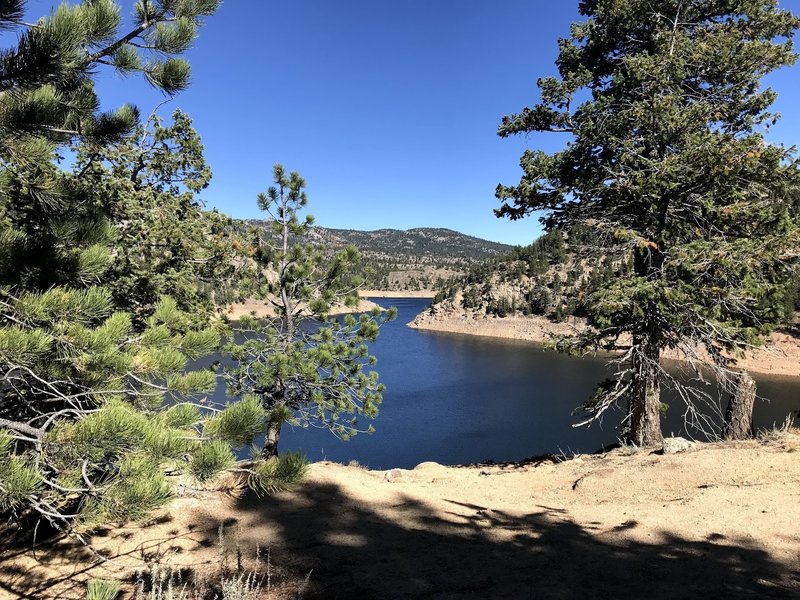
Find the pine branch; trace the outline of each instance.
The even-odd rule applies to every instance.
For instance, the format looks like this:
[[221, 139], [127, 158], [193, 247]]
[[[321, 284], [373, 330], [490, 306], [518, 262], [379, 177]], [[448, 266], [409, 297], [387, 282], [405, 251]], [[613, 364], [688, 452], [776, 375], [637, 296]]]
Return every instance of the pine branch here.
[[152, 20], [154, 21], [145, 20], [127, 34], [104, 48], [88, 56], [84, 62], [84, 69], [93, 63], [103, 58], [111, 55], [126, 44], [140, 36], [150, 28], [156, 24], [160, 20]]
[[8, 420], [9, 419], [0, 418], [0, 428], [3, 428], [30, 436], [40, 441], [44, 434], [44, 430], [33, 427], [24, 423]]

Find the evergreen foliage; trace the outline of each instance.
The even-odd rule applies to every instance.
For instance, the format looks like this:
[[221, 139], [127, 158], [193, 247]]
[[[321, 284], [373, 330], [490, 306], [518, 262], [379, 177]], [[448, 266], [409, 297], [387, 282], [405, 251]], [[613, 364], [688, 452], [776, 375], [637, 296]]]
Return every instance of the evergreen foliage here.
[[170, 125], [154, 114], [132, 134], [112, 143], [98, 144], [86, 139], [80, 146], [74, 172], [84, 197], [92, 198], [97, 205], [106, 206], [113, 227], [112, 242], [115, 248], [114, 259], [102, 278], [111, 291], [114, 305], [139, 317], [149, 314], [160, 296], [168, 294], [176, 300], [179, 307], [203, 322], [216, 305], [224, 304], [235, 297], [236, 234], [231, 219], [215, 211], [205, 211], [197, 196], [210, 183], [211, 171], [205, 160], [202, 143], [188, 114], [175, 110]]
[[278, 456], [274, 456], [260, 462], [256, 468], [251, 472], [248, 478], [248, 486], [260, 495], [266, 495], [292, 488], [303, 479], [307, 471], [308, 463], [304, 455], [298, 452], [289, 452]]
[[[778, 8], [776, 0], [669, 0], [655, 4], [641, 0], [583, 0], [579, 10], [588, 20], [573, 25], [570, 38], [559, 42], [558, 77], [540, 79], [541, 103], [502, 120], [500, 136], [534, 132], [567, 132], [572, 139], [561, 152], [526, 151], [521, 160], [523, 176], [518, 186], [498, 186], [499, 215], [516, 219], [538, 210], [547, 211], [542, 220], [547, 230], [565, 230], [578, 224], [594, 230], [605, 246], [631, 255], [633, 270], [624, 277], [601, 281], [588, 304], [591, 331], [561, 343], [564, 350], [578, 352], [603, 348], [625, 352], [614, 379], [605, 382], [585, 408], [591, 421], [617, 401], [627, 401], [630, 440], [645, 447], [661, 442], [659, 386], [677, 383], [659, 366], [662, 350], [677, 349], [695, 363], [704, 361], [698, 349], [705, 350], [722, 381], [731, 378], [731, 354], [758, 342], [758, 335], [783, 318], [786, 273], [797, 242], [797, 209], [800, 172], [794, 152], [766, 141], [763, 132], [777, 117], [767, 111], [776, 94], [760, 85], [763, 76], [795, 61], [791, 38], [799, 23], [796, 17]], [[695, 402], [704, 396], [679, 387], [688, 405], [687, 413], [703, 421]]]
[[593, 294], [601, 285], [626, 274], [630, 267], [630, 258], [618, 249], [601, 247], [602, 240], [589, 229], [579, 225], [566, 231], [553, 231], [546, 233], [529, 246], [515, 248], [510, 252], [472, 267], [464, 276], [447, 281], [433, 300], [434, 305], [445, 303], [454, 308], [459, 307], [482, 314], [501, 316], [516, 314], [545, 316], [555, 321], [561, 321], [567, 317], [585, 317]]
[[[258, 206], [271, 217], [272, 234], [265, 236], [260, 228], [254, 231], [253, 254], [259, 266], [254, 286], [257, 296], [268, 300], [275, 309], [273, 318], [244, 317], [234, 330], [239, 338], [225, 347], [235, 365], [226, 371], [229, 394], [243, 397], [237, 408], [209, 424], [212, 431], [244, 443], [262, 431], [266, 435], [262, 455], [269, 458], [277, 455], [281, 428], [285, 423], [324, 426], [344, 440], [359, 430], [358, 416], [373, 417], [377, 414], [383, 388], [375, 371], [364, 371], [376, 361], [368, 352], [367, 342], [375, 341], [382, 323], [395, 317], [394, 309], [383, 315], [380, 310], [358, 316], [348, 315], [340, 320], [324, 320], [335, 301], [354, 308], [358, 301], [357, 291], [361, 281], [353, 274], [359, 257], [354, 247], [347, 247], [328, 257], [321, 246], [305, 242], [313, 223], [311, 215], [300, 221], [299, 212], [307, 203], [304, 180], [295, 172], [287, 174], [279, 164], [274, 169], [274, 186], [258, 196]], [[248, 428], [257, 416], [263, 424], [261, 431]]]
[[[201, 216], [193, 198], [211, 175], [202, 160], [202, 148], [185, 115], [177, 112], [171, 128], [154, 118], [147, 127], [139, 127], [136, 108], [127, 106], [111, 114], [100, 114], [91, 76], [105, 64], [125, 73], [138, 72], [169, 95], [188, 84], [189, 64], [174, 55], [187, 49], [202, 18], [215, 12], [218, 0], [139, 0], [131, 30], [122, 31], [120, 6], [110, 0], [87, 0], [75, 5], [64, 4], [34, 24], [23, 24], [24, 2], [0, 2], [0, 27], [19, 31], [19, 44], [0, 53], [0, 358], [0, 512], [21, 522], [30, 513], [72, 533], [78, 524], [142, 517], [172, 495], [165, 471], [193, 473], [202, 479], [230, 464], [231, 447], [205, 440], [203, 421], [210, 408], [193, 397], [216, 387], [212, 370], [190, 370], [190, 361], [218, 349], [220, 335], [197, 306], [210, 304], [193, 286], [200, 277], [191, 260], [216, 257], [215, 239], [201, 247], [202, 256], [170, 248], [174, 262], [163, 267], [154, 259], [161, 250], [157, 242], [187, 235], [197, 239], [223, 227], [221, 219]], [[58, 167], [59, 152], [78, 144], [78, 168], [71, 174]], [[178, 215], [148, 215], [148, 209], [160, 201]]]

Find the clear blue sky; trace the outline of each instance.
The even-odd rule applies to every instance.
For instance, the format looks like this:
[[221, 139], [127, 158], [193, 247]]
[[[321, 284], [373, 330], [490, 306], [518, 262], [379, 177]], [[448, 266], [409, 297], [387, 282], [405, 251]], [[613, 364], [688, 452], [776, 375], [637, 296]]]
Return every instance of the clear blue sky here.
[[[530, 243], [541, 232], [536, 218], [515, 222], [494, 218], [496, 184], [519, 180], [518, 159], [526, 146], [555, 150], [564, 140], [544, 135], [502, 140], [494, 133], [502, 116], [532, 105], [538, 98], [536, 78], [554, 73], [558, 38], [568, 35], [570, 22], [576, 19], [577, 0], [305, 0], [259, 1], [226, 0], [217, 15], [208, 20], [188, 56], [193, 66], [193, 84], [160, 112], [181, 108], [190, 114], [203, 139], [215, 179], [204, 195], [207, 204], [236, 217], [258, 217], [254, 196], [270, 184], [271, 166], [278, 161], [307, 178], [310, 211], [322, 226], [362, 229], [428, 227], [446, 227], [493, 240], [517, 244]], [[790, 144], [800, 142], [800, 65], [772, 76], [768, 82], [781, 94], [777, 109], [785, 116], [769, 137]], [[141, 82], [107, 73], [100, 77], [100, 91], [107, 108], [132, 100], [147, 115], [163, 97]], [[33, 12], [44, 13], [54, 2], [35, 0], [29, 4]], [[782, 0], [782, 6], [800, 13], [800, 0]]]

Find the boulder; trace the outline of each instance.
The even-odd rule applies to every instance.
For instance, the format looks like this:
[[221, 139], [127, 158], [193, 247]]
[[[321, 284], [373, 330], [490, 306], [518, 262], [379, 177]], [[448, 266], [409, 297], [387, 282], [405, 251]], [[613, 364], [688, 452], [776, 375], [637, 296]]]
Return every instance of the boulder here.
[[443, 473], [448, 471], [448, 467], [444, 466], [439, 463], [429, 461], [418, 464], [413, 470], [415, 471], [432, 472]]
[[384, 481], [391, 483], [397, 481], [401, 480], [403, 475], [402, 471], [399, 469], [392, 469], [384, 472]]
[[696, 443], [681, 437], [671, 437], [663, 439], [663, 454], [672, 454], [684, 452], [694, 447]]

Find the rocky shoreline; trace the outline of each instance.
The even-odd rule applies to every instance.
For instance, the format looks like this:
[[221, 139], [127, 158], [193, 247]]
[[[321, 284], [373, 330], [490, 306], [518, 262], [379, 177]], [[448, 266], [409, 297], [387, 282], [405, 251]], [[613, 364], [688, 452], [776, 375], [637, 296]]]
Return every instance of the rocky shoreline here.
[[[586, 328], [585, 323], [580, 319], [572, 317], [563, 322], [557, 323], [545, 317], [534, 315], [527, 316], [517, 315], [502, 317], [480, 314], [469, 311], [455, 311], [435, 307], [420, 314], [408, 326], [416, 329], [479, 336], [519, 340], [542, 344], [547, 342], [555, 336], [574, 334]], [[777, 376], [800, 377], [800, 339], [784, 331], [778, 331], [769, 336], [763, 346], [738, 359], [737, 366], [749, 372]], [[675, 360], [681, 360], [680, 355], [666, 357]]]
[[560, 323], [555, 323], [543, 316], [511, 316], [501, 317], [465, 312], [458, 314], [443, 312], [425, 311], [416, 317], [408, 326], [416, 329], [490, 337], [545, 343], [555, 335], [566, 335], [579, 332], [586, 327], [580, 320], [572, 318]]
[[[258, 317], [274, 316], [275, 310], [273, 306], [269, 302], [260, 300], [248, 300], [242, 303], [236, 303], [228, 305], [226, 312], [227, 317], [232, 320], [237, 320], [246, 315], [252, 315]], [[354, 308], [347, 307], [342, 304], [334, 305], [331, 309], [331, 315], [338, 315], [343, 314], [369, 312], [378, 305], [368, 300], [362, 298], [359, 302], [358, 306]]]

